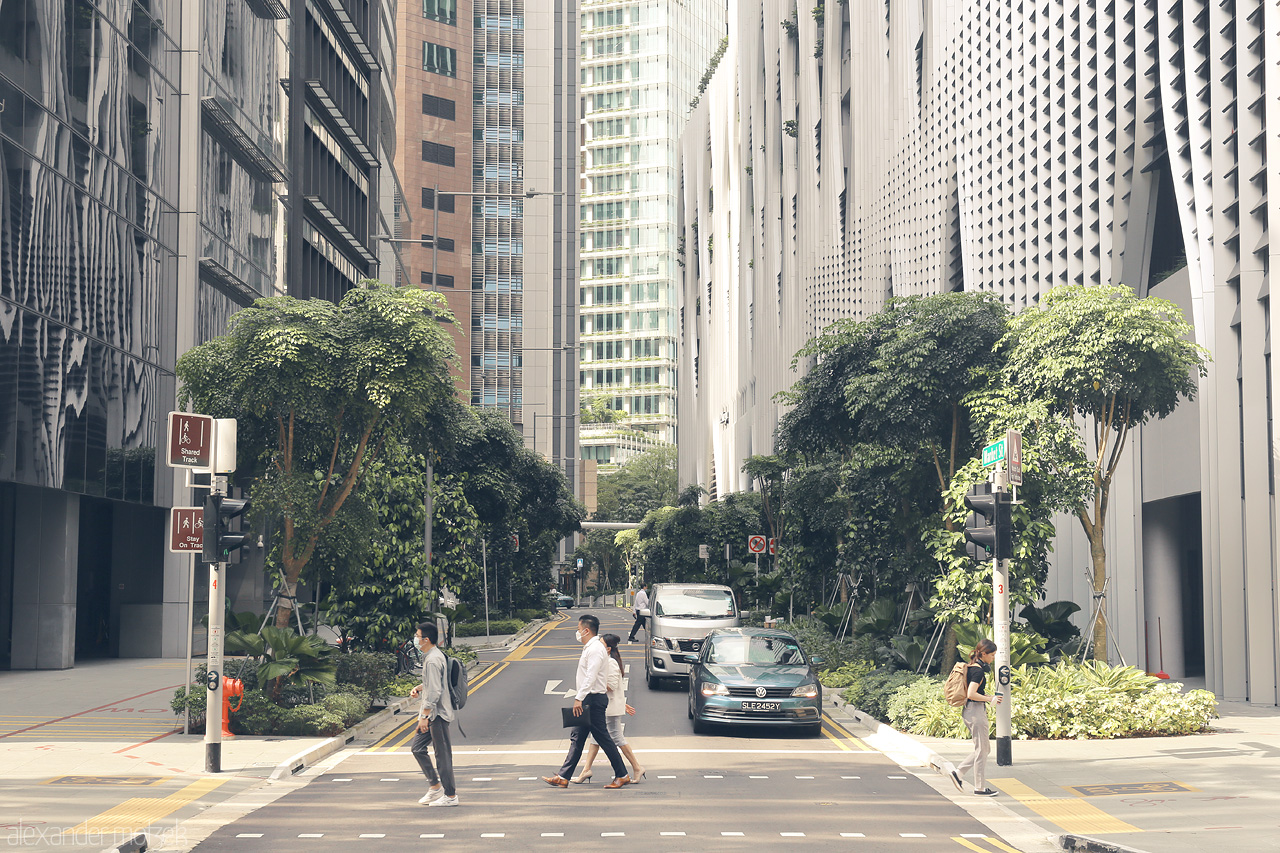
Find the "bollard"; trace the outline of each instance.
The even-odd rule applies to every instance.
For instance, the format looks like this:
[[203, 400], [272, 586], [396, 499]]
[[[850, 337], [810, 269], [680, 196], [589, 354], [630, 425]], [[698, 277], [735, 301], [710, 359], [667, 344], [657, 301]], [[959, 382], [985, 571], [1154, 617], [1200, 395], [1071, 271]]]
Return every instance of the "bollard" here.
[[[241, 679], [234, 679], [223, 676], [223, 695], [222, 734], [224, 738], [235, 737], [228, 726], [231, 711], [239, 711], [243, 704], [244, 688]], [[239, 699], [235, 708], [230, 707], [230, 699], [233, 695]]]

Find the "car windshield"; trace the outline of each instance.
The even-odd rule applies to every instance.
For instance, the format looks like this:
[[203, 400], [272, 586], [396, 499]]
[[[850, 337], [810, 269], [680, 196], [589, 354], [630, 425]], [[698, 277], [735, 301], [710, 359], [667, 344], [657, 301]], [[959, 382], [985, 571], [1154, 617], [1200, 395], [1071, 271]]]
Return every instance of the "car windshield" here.
[[797, 643], [787, 637], [725, 635], [712, 638], [706, 657], [706, 663], [725, 665], [801, 665], [805, 663], [803, 655]]
[[731, 591], [711, 589], [703, 590], [689, 589], [683, 590], [662, 591], [655, 606], [656, 616], [715, 619], [732, 617], [734, 613], [734, 605]]

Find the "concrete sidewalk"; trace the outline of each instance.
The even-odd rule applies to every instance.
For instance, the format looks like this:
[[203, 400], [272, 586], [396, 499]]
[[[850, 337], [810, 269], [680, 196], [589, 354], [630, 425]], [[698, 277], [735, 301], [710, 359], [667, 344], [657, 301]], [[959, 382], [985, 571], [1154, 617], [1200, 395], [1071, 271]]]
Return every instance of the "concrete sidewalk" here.
[[1234, 853], [1257, 853], [1280, 850], [1280, 709], [1235, 703], [1220, 703], [1220, 718], [1208, 734], [1180, 737], [1107, 740], [1013, 741], [1011, 766], [996, 766], [994, 743], [988, 767], [988, 784], [1001, 792], [998, 798], [988, 799], [957, 791], [945, 773], [971, 751], [968, 741], [906, 736], [848, 706], [832, 710], [868, 743], [905, 766], [916, 768], [918, 775], [994, 830], [1032, 850], [1036, 841], [1052, 840], [1052, 849], [1157, 853], [1197, 853], [1227, 847]]
[[[161, 837], [203, 809], [272, 779], [286, 778], [344, 746], [347, 738], [238, 736], [224, 741], [221, 774], [204, 773], [205, 751], [202, 735], [182, 735], [182, 721], [168, 706], [175, 689], [185, 681], [185, 661], [165, 659], [90, 661], [62, 671], [0, 672], [0, 843], [32, 850], [53, 849], [102, 850], [133, 837], [142, 827]], [[363, 724], [371, 738], [398, 722], [386, 713], [381, 720]]]

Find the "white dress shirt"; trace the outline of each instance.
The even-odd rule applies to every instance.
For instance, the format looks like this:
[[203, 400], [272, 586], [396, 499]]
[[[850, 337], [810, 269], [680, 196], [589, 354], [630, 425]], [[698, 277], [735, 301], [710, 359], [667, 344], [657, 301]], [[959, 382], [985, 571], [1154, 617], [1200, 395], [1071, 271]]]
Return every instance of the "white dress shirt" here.
[[575, 696], [578, 701], [593, 693], [606, 694], [608, 670], [605, 665], [609, 657], [607, 648], [597, 635], [584, 645], [577, 668], [576, 679], [577, 690]]
[[634, 604], [633, 609], [637, 616], [639, 610], [648, 608], [649, 602], [648, 596], [645, 590], [642, 587], [636, 594], [634, 598]]

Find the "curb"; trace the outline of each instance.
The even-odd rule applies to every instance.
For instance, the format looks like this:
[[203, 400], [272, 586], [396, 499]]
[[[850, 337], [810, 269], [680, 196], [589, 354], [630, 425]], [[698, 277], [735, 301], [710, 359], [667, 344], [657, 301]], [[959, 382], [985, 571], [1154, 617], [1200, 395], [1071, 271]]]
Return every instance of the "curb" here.
[[914, 759], [920, 764], [931, 768], [945, 775], [954, 769], [954, 765], [911, 737], [878, 720], [843, 700], [838, 694], [831, 698], [835, 705], [849, 713], [861, 724], [874, 731], [873, 735], [863, 739], [875, 748], [883, 752], [904, 754]]
[[1145, 853], [1145, 851], [1112, 842], [1105, 841], [1089, 837], [1072, 834], [1066, 834], [1058, 837], [1057, 841], [1063, 850], [1070, 851], [1080, 851], [1080, 853]]
[[148, 848], [148, 836], [144, 833], [137, 833], [132, 837], [113, 846], [105, 848], [100, 853], [144, 853]]
[[484, 644], [474, 645], [465, 641], [477, 638], [459, 638], [455, 641], [455, 645], [465, 645], [477, 652], [504, 649], [520, 644], [537, 630], [552, 620], [548, 619], [531, 620], [520, 632], [512, 636], [511, 640], [501, 645], [491, 644]]
[[401, 713], [411, 700], [407, 697], [397, 699], [382, 710], [348, 729], [341, 734], [327, 739], [295, 754], [277, 765], [269, 776], [269, 780], [276, 781], [294, 775], [308, 766], [322, 760], [393, 717]]

